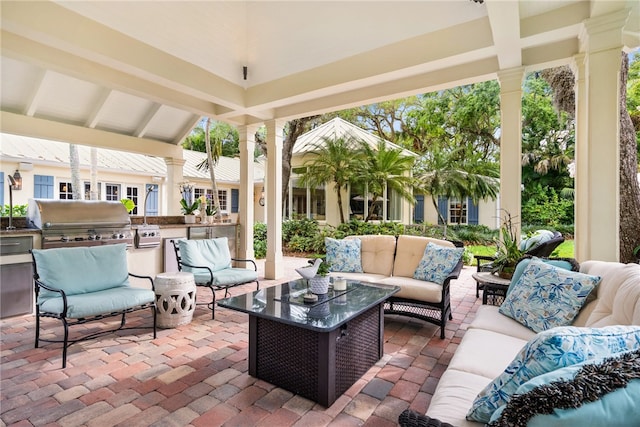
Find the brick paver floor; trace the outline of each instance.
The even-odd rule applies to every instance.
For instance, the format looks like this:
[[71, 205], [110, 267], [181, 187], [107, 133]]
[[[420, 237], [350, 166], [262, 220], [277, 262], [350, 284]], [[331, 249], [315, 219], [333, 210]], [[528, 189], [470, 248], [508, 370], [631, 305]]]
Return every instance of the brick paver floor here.
[[[421, 412], [427, 408], [438, 381], [481, 302], [475, 295], [475, 281], [470, 277], [475, 268], [465, 266], [459, 280], [452, 282], [453, 321], [448, 322], [445, 340], [440, 340], [437, 326], [401, 316], [385, 316], [384, 357], [328, 408], [248, 375], [248, 315], [217, 307], [215, 321], [206, 307], [198, 306], [190, 324], [171, 329], [158, 329], [158, 339], [153, 340], [149, 331], [126, 331], [73, 345], [69, 351], [67, 368], [62, 370], [60, 345], [46, 344], [34, 349], [34, 315], [19, 316], [1, 321], [0, 426], [196, 426], [261, 426], [276, 427], [299, 426], [396, 426], [399, 413], [408, 408]], [[306, 260], [298, 258], [285, 258], [287, 277], [276, 281], [261, 280], [261, 288], [297, 277], [292, 268], [304, 265]], [[149, 323], [150, 313], [143, 311], [128, 316], [128, 325]], [[231, 290], [234, 295], [254, 290], [251, 284]], [[197, 288], [203, 299], [210, 298], [209, 289]], [[97, 330], [105, 325], [85, 325], [86, 330]], [[51, 325], [56, 320], [44, 320]]]

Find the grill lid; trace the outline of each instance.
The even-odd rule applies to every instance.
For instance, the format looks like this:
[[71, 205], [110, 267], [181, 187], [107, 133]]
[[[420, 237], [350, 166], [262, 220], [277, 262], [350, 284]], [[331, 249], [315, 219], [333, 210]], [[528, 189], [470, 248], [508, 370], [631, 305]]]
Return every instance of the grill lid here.
[[92, 228], [113, 229], [130, 228], [131, 224], [130, 218], [126, 209], [120, 201], [68, 200], [35, 199], [28, 199], [27, 226], [31, 228], [38, 228], [44, 231], [51, 230]]

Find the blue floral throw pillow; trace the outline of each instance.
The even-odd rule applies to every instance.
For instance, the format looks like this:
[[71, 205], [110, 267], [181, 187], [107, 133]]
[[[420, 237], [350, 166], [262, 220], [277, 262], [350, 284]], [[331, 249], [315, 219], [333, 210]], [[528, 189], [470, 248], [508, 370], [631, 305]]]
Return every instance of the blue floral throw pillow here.
[[463, 254], [464, 248], [460, 248], [446, 247], [429, 242], [426, 247], [424, 254], [414, 273], [413, 279], [428, 281], [439, 284], [443, 284], [445, 280], [454, 269], [460, 260]]
[[621, 326], [618, 325], [600, 328], [585, 328], [569, 326], [556, 328], [539, 333], [530, 341], [523, 348], [505, 370], [479, 393], [467, 415], [467, 419], [487, 423], [496, 410], [507, 403], [519, 387], [531, 379], [557, 369], [577, 364], [586, 360], [621, 352], [635, 350], [640, 348], [640, 326]]
[[558, 326], [570, 325], [592, 290], [600, 283], [600, 277], [570, 271], [533, 259], [529, 264], [508, 294], [498, 312], [514, 319], [535, 332], [540, 332]]
[[339, 272], [363, 273], [361, 262], [361, 240], [357, 239], [339, 240], [327, 237], [325, 238], [326, 256], [326, 260], [329, 264], [332, 270], [330, 271]]

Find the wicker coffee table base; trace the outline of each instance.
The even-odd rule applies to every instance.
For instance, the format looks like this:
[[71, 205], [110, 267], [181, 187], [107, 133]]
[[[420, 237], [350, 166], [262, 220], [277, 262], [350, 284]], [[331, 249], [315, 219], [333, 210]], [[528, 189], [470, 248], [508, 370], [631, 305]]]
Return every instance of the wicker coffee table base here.
[[324, 406], [328, 407], [383, 356], [383, 317], [382, 304], [378, 304], [334, 330], [327, 332], [320, 332], [250, 315], [249, 324], [249, 373], [253, 376], [310, 399]]

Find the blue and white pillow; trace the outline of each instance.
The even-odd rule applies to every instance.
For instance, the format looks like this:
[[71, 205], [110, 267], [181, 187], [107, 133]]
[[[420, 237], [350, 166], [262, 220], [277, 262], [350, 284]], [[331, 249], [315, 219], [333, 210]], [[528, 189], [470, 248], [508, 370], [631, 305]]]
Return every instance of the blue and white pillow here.
[[[495, 411], [492, 416], [489, 425], [500, 425], [518, 419], [524, 415], [534, 415], [525, 423], [528, 427], [565, 426], [583, 426], [587, 425], [610, 426], [625, 426], [638, 425], [640, 418], [640, 406], [637, 401], [640, 394], [640, 366], [638, 362], [638, 349], [587, 360], [581, 363], [558, 369], [536, 377], [519, 386], [512, 400]], [[588, 371], [581, 374], [581, 379], [576, 383], [576, 377], [586, 365], [592, 365]], [[565, 394], [562, 399], [549, 399], [549, 396]], [[627, 363], [621, 363], [622, 359], [627, 359]], [[506, 419], [500, 420], [503, 413]], [[522, 397], [515, 399], [518, 394]]]
[[591, 359], [625, 351], [636, 350], [640, 348], [640, 326], [623, 326], [617, 325], [600, 328], [585, 328], [569, 326], [556, 328], [539, 333], [530, 341], [524, 347], [504, 371], [481, 391], [474, 401], [471, 408], [467, 414], [467, 419], [484, 423], [488, 423], [493, 413], [508, 401], [521, 385], [536, 377], [563, 367], [570, 366]]
[[363, 271], [361, 261], [361, 239], [351, 239], [339, 240], [327, 237], [325, 238], [326, 256], [326, 262], [331, 266], [331, 271], [338, 272], [362, 273]]
[[534, 258], [529, 263], [518, 280], [512, 287], [500, 308], [499, 312], [519, 322], [536, 332], [540, 332], [554, 327], [570, 325], [591, 292], [600, 282], [600, 277], [571, 271], [548, 264]]
[[454, 269], [460, 260], [465, 248], [460, 248], [446, 247], [429, 242], [425, 249], [424, 254], [413, 275], [414, 279], [427, 281], [439, 284], [443, 284], [445, 280]]

